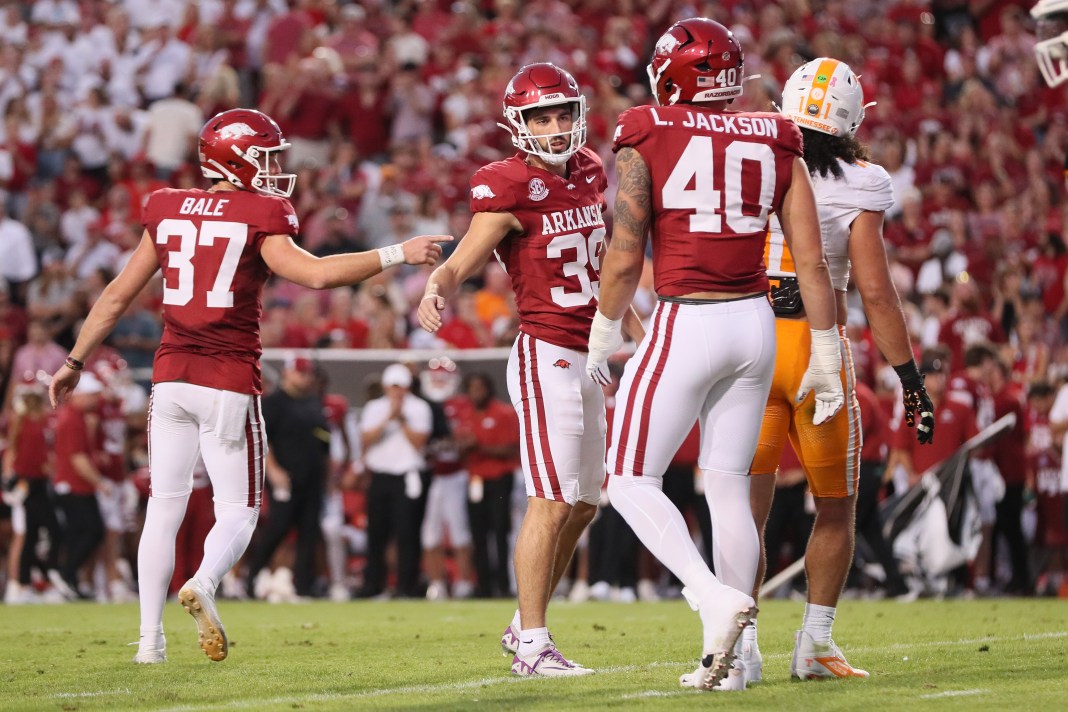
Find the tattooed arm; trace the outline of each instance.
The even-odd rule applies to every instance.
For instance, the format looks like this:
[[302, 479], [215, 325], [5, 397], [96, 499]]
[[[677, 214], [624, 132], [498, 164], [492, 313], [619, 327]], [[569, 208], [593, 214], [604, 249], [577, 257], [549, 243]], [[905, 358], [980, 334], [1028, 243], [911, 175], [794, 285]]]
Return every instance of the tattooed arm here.
[[618, 151], [616, 162], [618, 189], [615, 202], [613, 234], [601, 266], [599, 310], [607, 319], [616, 320], [622, 318], [627, 311], [635, 293], [642, 273], [647, 235], [651, 219], [651, 183], [649, 171], [638, 151], [630, 147], [624, 147]]

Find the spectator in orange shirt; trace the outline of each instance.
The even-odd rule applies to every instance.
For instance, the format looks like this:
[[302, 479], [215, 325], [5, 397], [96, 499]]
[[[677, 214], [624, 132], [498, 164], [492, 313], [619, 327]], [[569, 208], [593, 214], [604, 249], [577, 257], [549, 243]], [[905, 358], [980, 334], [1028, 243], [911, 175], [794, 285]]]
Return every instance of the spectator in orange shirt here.
[[475, 308], [479, 318], [487, 328], [492, 328], [495, 321], [501, 318], [510, 319], [515, 312], [514, 299], [510, 278], [500, 264], [491, 260], [486, 266], [483, 277], [483, 287], [475, 294]]

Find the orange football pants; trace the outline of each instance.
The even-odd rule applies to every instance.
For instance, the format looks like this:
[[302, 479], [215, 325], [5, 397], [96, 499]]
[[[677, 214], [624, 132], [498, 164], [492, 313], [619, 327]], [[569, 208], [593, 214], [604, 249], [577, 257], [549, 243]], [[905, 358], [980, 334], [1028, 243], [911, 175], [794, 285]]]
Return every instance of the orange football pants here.
[[815, 407], [812, 393], [800, 404], [794, 402], [810, 357], [810, 325], [806, 320], [776, 319], [777, 350], [774, 377], [763, 420], [758, 445], [751, 468], [751, 475], [763, 475], [776, 473], [788, 437], [801, 463], [813, 495], [817, 497], [844, 498], [855, 494], [858, 480], [862, 437], [859, 405], [854, 392], [855, 376], [850, 345], [843, 327], [839, 327], [842, 340], [843, 358], [842, 380], [846, 400], [842, 408], [832, 419], [817, 426], [812, 423]]

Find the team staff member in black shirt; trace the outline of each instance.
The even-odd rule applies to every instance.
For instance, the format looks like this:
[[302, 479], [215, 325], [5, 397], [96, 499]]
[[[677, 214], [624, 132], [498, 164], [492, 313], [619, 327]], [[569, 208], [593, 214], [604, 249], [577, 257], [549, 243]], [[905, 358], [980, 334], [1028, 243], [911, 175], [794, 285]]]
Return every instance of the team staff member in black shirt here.
[[294, 568], [294, 582], [298, 596], [312, 596], [315, 579], [315, 553], [320, 534], [320, 518], [328, 467], [330, 432], [316, 378], [316, 366], [310, 359], [299, 357], [288, 360], [284, 367], [279, 388], [261, 400], [268, 444], [266, 471], [270, 494], [267, 522], [261, 539], [253, 549], [249, 562], [248, 580], [250, 588], [260, 570], [267, 565], [279, 544], [293, 527], [297, 532], [297, 544]]

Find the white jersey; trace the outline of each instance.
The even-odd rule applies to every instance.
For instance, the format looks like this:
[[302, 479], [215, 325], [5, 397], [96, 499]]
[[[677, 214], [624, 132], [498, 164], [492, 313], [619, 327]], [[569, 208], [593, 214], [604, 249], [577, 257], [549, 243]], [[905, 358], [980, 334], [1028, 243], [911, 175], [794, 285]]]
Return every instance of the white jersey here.
[[[891, 177], [880, 165], [864, 162], [851, 164], [838, 160], [844, 174], [842, 178], [815, 175], [812, 179], [820, 223], [823, 244], [834, 289], [844, 291], [847, 287], [850, 269], [849, 252], [849, 238], [852, 222], [864, 211], [881, 212], [889, 209], [895, 203]], [[777, 217], [773, 216], [770, 222], [765, 257], [768, 273], [770, 277], [796, 276], [793, 260], [790, 255]]]

